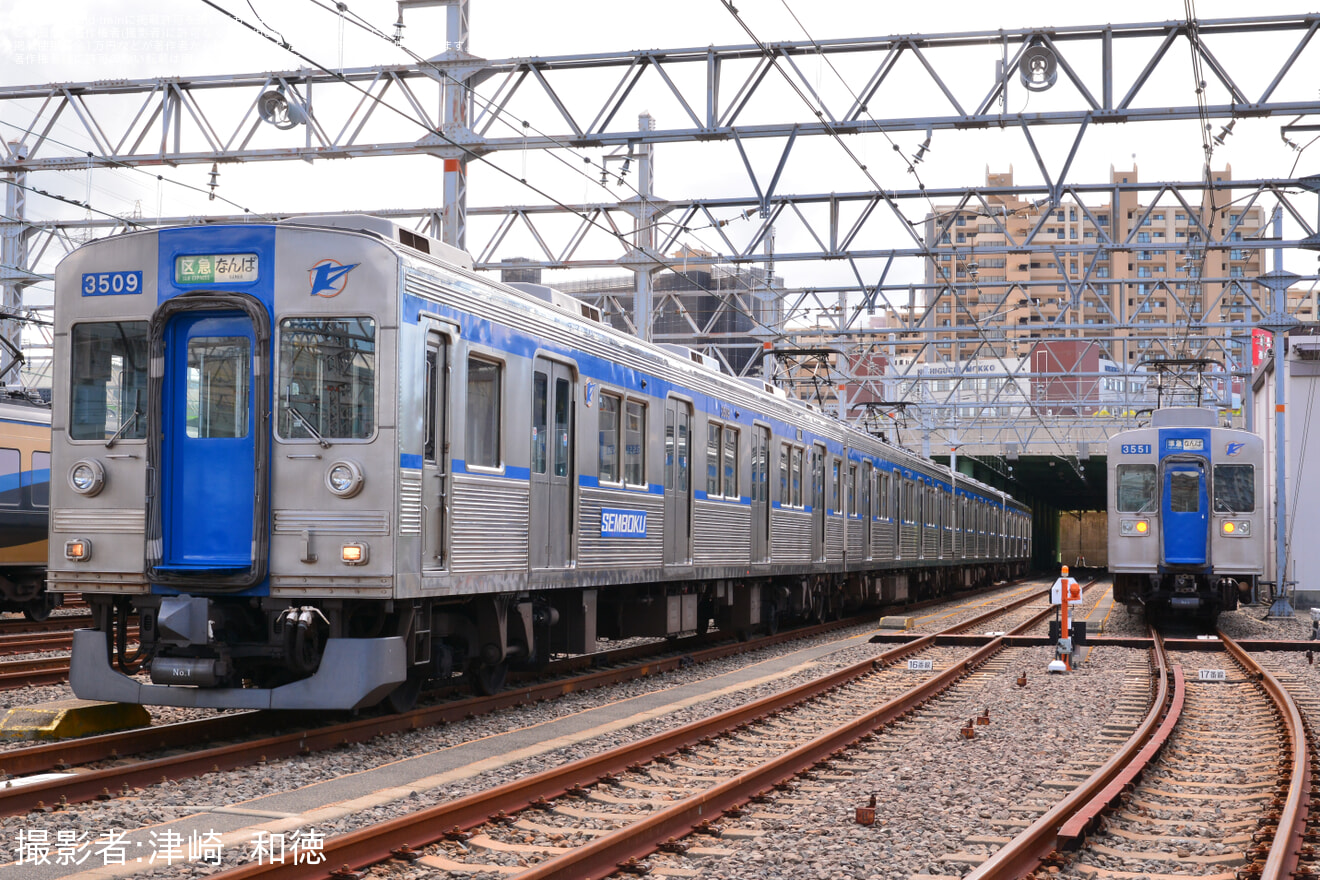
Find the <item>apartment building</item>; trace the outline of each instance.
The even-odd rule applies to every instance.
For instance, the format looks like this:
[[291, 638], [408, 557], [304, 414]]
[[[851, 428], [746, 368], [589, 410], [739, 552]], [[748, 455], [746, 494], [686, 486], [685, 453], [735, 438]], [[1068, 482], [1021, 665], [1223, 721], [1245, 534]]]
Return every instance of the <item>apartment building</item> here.
[[[1105, 203], [1087, 204], [1066, 200], [1055, 207], [994, 190], [1013, 187], [1012, 169], [988, 174], [985, 201], [937, 207], [926, 219], [926, 241], [936, 253], [927, 263], [923, 335], [910, 334], [894, 355], [927, 362], [956, 361], [985, 356], [1025, 356], [1035, 340], [1068, 337], [1098, 341], [1111, 361], [1133, 368], [1147, 358], [1184, 353], [1195, 335], [1222, 336], [1225, 346], [1237, 350], [1247, 345], [1245, 327], [1257, 320], [1248, 305], [1251, 297], [1265, 305], [1265, 291], [1251, 281], [1265, 270], [1261, 251], [1234, 245], [1262, 236], [1266, 218], [1262, 208], [1235, 203], [1231, 189], [1212, 189], [1196, 204], [1184, 203], [1170, 190], [1144, 205], [1134, 189], [1117, 189]], [[1136, 184], [1138, 170], [1110, 171], [1115, 184]], [[1212, 173], [1216, 183], [1232, 181], [1230, 166]], [[1033, 250], [1021, 249], [1034, 229]]]

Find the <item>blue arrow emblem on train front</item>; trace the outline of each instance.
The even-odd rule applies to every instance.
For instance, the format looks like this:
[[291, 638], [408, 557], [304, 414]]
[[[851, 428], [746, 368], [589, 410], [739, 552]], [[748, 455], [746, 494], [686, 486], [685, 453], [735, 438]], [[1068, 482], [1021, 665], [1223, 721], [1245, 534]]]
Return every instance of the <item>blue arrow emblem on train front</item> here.
[[311, 295], [316, 295], [328, 298], [336, 296], [344, 291], [347, 283], [347, 274], [361, 264], [351, 264], [346, 266], [332, 259], [327, 259], [319, 262], [309, 269], [309, 279], [311, 286]]

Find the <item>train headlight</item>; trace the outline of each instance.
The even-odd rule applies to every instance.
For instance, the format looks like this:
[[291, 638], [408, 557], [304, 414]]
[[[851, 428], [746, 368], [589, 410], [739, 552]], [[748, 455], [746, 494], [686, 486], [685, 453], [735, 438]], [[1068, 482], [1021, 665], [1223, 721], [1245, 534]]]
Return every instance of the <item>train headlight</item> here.
[[364, 483], [364, 477], [362, 469], [355, 461], [338, 461], [331, 465], [326, 474], [326, 482], [327, 486], [333, 494], [345, 498], [352, 497], [360, 491]]
[[104, 485], [104, 470], [99, 461], [92, 459], [85, 459], [77, 462], [71, 467], [68, 473], [68, 482], [76, 492], [88, 496], [93, 496], [99, 493]]
[[1221, 522], [1221, 532], [1224, 536], [1241, 537], [1250, 537], [1251, 533], [1251, 525], [1250, 521], [1237, 521], [1225, 520]]
[[1120, 521], [1120, 534], [1126, 536], [1145, 536], [1149, 531], [1149, 521], [1144, 519], [1137, 520], [1125, 519]]
[[345, 544], [341, 546], [341, 560], [344, 564], [351, 565], [362, 565], [366, 564], [369, 558], [369, 546], [364, 542], [355, 542]]
[[76, 538], [65, 542], [65, 558], [71, 561], [79, 562], [88, 560], [91, 556], [92, 546], [89, 540], [81, 538]]

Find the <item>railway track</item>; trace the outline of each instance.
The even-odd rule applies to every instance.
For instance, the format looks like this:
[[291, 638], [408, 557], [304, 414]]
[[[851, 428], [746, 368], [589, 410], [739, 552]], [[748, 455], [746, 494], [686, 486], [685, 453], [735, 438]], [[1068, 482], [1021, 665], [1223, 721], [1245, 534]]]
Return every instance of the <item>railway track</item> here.
[[38, 685], [57, 684], [67, 680], [69, 671], [69, 657], [53, 657], [0, 661], [0, 691]]
[[1301, 712], [1280, 681], [1224, 633], [1219, 633], [1222, 651], [1167, 654], [1159, 635], [1152, 632], [1158, 686], [1144, 721], [1108, 761], [1055, 806], [968, 875], [964, 880], [1010, 880], [1043, 868], [1052, 876], [1120, 880], [1140, 876], [1199, 876], [1277, 880], [1292, 876], [1302, 851], [1311, 786], [1311, 749]]
[[0, 620], [0, 637], [41, 633], [63, 632], [93, 625], [91, 613], [81, 613], [68, 615], [53, 616], [43, 621], [29, 621], [25, 619], [10, 619]]
[[[516, 685], [495, 696], [454, 699], [396, 715], [360, 718], [326, 725], [318, 716], [243, 712], [65, 742], [38, 745], [0, 752], [6, 772], [15, 777], [65, 770], [75, 766], [114, 761], [116, 766], [95, 768], [52, 779], [0, 788], [0, 815], [17, 815], [29, 810], [114, 796], [127, 788], [183, 779], [220, 769], [225, 770], [294, 755], [303, 755], [370, 739], [382, 735], [446, 723], [676, 669], [856, 625], [856, 620], [821, 624], [746, 642], [730, 642], [693, 650], [682, 645], [657, 659], [653, 645], [639, 645], [600, 655], [576, 657], [550, 665], [563, 677]], [[170, 749], [182, 749], [178, 754], [130, 763], [120, 760], [129, 756]], [[1006, 605], [1017, 609], [1044, 594], [1034, 590]], [[954, 631], [975, 625], [969, 622], [949, 628]], [[220, 742], [235, 737], [246, 737], [243, 742]]]
[[[646, 869], [640, 860], [658, 848], [681, 851], [680, 836], [718, 832], [712, 822], [742, 809], [742, 805], [847, 754], [847, 750], [993, 662], [1005, 647], [1002, 636], [977, 649], [934, 647], [938, 635], [970, 631], [1011, 615], [1021, 619], [996, 624], [1012, 633], [1028, 630], [1053, 611], [1017, 610], [1046, 594], [1034, 593], [1017, 602], [892, 649], [880, 655], [715, 716], [466, 797], [325, 841], [325, 862], [350, 873], [393, 857], [417, 860], [440, 871], [491, 872], [528, 878], [606, 876], [619, 866], [636, 873]], [[277, 865], [251, 863], [213, 876], [234, 880], [278, 875], [283, 880], [325, 877], [325, 865]], [[910, 673], [894, 667], [908, 659], [930, 663], [918, 686], [912, 687]], [[555, 837], [552, 845], [530, 846], [516, 842], [528, 832]], [[989, 671], [1002, 675], [1003, 660]]]

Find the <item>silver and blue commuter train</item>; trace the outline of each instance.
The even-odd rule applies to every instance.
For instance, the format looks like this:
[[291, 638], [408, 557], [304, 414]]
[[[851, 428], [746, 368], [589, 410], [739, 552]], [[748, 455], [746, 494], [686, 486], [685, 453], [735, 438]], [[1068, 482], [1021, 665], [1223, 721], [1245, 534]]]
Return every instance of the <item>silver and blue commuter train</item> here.
[[[736, 632], [774, 626], [783, 616], [822, 616], [861, 604], [931, 597], [1018, 574], [1030, 558], [1031, 512], [1006, 494], [860, 433], [759, 381], [738, 380], [695, 351], [647, 344], [609, 327], [591, 306], [546, 287], [501, 285], [472, 272], [468, 255], [378, 217], [335, 214], [291, 223], [177, 228], [129, 233], [84, 245], [57, 269], [50, 584], [85, 596], [98, 623], [75, 636], [70, 683], [79, 697], [165, 706], [351, 709], [380, 702], [404, 709], [426, 680], [466, 671], [480, 690], [499, 689], [509, 664], [595, 650], [598, 637], [674, 636], [716, 625]], [[140, 615], [140, 646], [132, 650], [125, 629], [130, 614]]]
[[1115, 434], [1108, 442], [1108, 560], [1114, 579], [1114, 597], [1131, 608], [1142, 607], [1154, 622], [1172, 615], [1211, 624], [1222, 611], [1232, 611], [1264, 571], [1266, 530], [1263, 496], [1263, 440], [1253, 433], [1218, 426], [1214, 410], [1186, 407], [1155, 410], [1147, 427]]

